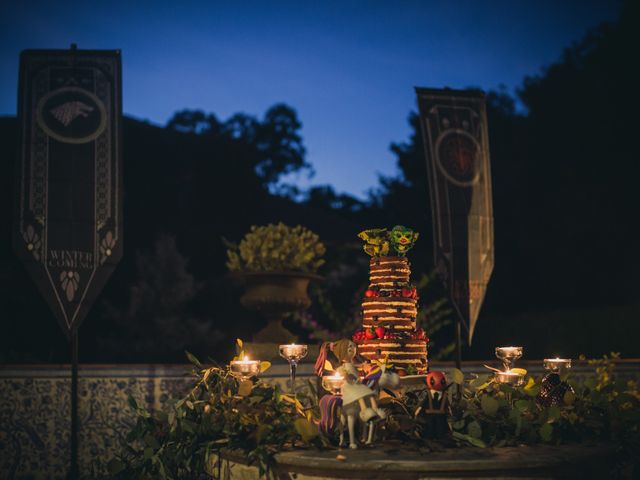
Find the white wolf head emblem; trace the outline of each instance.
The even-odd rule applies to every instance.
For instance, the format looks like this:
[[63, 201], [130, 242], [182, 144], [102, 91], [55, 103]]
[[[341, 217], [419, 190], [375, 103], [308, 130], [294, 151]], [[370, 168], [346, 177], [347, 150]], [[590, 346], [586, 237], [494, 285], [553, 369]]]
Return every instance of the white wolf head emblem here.
[[50, 110], [50, 111], [55, 118], [66, 127], [79, 116], [87, 117], [89, 112], [93, 111], [94, 108], [79, 101], [70, 101], [61, 105]]

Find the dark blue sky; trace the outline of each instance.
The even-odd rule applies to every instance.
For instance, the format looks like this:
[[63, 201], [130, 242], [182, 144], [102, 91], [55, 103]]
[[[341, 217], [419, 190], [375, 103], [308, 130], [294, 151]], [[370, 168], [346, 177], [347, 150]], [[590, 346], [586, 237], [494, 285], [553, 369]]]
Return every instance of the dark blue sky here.
[[[377, 173], [395, 174], [395, 159], [387, 149], [391, 141], [403, 141], [408, 138], [407, 114], [416, 107], [413, 86], [462, 88], [473, 85], [489, 90], [503, 84], [512, 92], [526, 75], [537, 74], [543, 66], [558, 59], [564, 47], [581, 38], [588, 28], [618, 16], [620, 1], [488, 1], [261, 1], [190, 1], [152, 2], [131, 0], [127, 2], [15, 2], [21, 5], [0, 9], [0, 114], [15, 114], [18, 56], [23, 48], [66, 48], [74, 41], [80, 48], [123, 49], [124, 112], [163, 125], [178, 108], [197, 108], [216, 113], [221, 120], [238, 111], [260, 116], [275, 102], [285, 102], [296, 108], [303, 123], [303, 134], [310, 161], [317, 172], [311, 183], [331, 183], [336, 189], [360, 196], [377, 183]], [[301, 187], [310, 184], [306, 179], [297, 179]]]

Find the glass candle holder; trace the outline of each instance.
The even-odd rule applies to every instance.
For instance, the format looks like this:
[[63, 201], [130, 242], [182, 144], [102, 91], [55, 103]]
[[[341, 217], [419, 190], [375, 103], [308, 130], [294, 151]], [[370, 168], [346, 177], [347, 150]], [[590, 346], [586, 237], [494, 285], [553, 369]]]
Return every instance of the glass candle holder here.
[[551, 372], [556, 373], [562, 373], [571, 368], [572, 364], [572, 359], [555, 358], [543, 359], [543, 365], [545, 369]]
[[507, 371], [501, 372], [495, 372], [495, 379], [497, 383], [506, 384], [513, 386], [517, 386], [521, 385], [524, 381], [524, 377], [521, 373], [515, 372]]
[[334, 395], [341, 395], [341, 389], [345, 382], [345, 380], [343, 376], [339, 374], [330, 375], [322, 376], [322, 387], [327, 391]]
[[515, 361], [522, 357], [523, 353], [523, 347], [519, 346], [511, 346], [507, 347], [496, 347], [495, 352], [496, 357], [502, 361], [506, 372], [512, 369], [515, 363]]
[[296, 344], [279, 345], [279, 354], [288, 361], [290, 368], [291, 389], [295, 395], [295, 381], [297, 366], [298, 362], [307, 356], [308, 349], [307, 345]]
[[231, 375], [240, 380], [240, 381], [244, 381], [259, 374], [260, 370], [260, 360], [250, 360], [245, 356], [243, 360], [235, 360], [230, 362], [229, 366]]

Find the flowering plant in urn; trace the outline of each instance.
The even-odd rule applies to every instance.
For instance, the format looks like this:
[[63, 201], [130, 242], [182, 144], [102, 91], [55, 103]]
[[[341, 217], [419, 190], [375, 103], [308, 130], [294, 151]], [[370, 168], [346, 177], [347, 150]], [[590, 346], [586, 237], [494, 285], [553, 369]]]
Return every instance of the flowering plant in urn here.
[[302, 226], [291, 227], [282, 223], [259, 226], [252, 226], [250, 230], [237, 245], [225, 240], [227, 248], [227, 266], [230, 271], [255, 272], [290, 271], [314, 273], [325, 263], [323, 256], [327, 250], [317, 234]]

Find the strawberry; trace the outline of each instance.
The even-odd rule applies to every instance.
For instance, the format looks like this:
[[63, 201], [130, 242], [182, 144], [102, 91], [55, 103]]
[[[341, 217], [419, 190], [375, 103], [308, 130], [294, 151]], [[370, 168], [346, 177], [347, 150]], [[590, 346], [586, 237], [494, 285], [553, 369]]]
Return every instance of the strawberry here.
[[365, 331], [365, 338], [371, 340], [376, 338], [376, 332], [373, 328], [369, 328], [369, 329]]
[[407, 298], [413, 298], [413, 294], [416, 292], [414, 290], [407, 288], [403, 288], [402, 291], [402, 297]]
[[382, 339], [384, 338], [386, 330], [384, 327], [380, 326], [375, 329], [376, 336], [377, 334], [377, 338]]
[[372, 298], [376, 296], [376, 292], [375, 291], [371, 289], [367, 289], [365, 292], [365, 297], [368, 298]]

